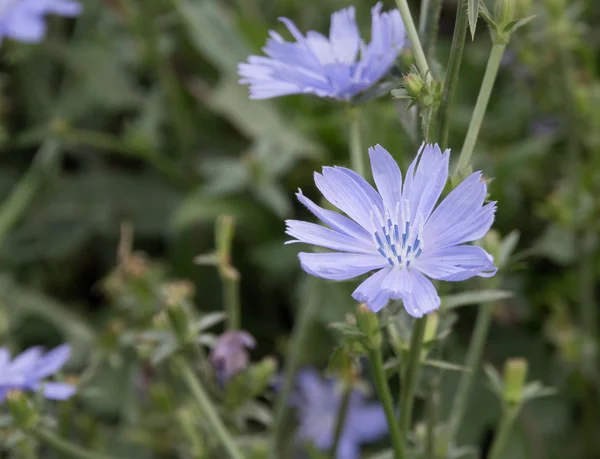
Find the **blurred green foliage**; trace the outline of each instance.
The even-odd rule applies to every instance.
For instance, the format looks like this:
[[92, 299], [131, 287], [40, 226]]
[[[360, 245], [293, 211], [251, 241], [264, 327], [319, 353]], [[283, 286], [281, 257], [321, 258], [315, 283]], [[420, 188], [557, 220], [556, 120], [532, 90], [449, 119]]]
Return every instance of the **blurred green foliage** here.
[[[222, 309], [221, 286], [215, 267], [193, 265], [193, 256], [213, 250], [213, 225], [219, 215], [231, 215], [237, 224], [231, 262], [241, 274], [242, 325], [258, 339], [254, 357], [284, 355], [295, 312], [313, 293], [322, 306], [302, 361], [324, 367], [339, 336], [327, 325], [341, 321], [355, 307], [349, 296], [354, 283], [308, 283], [298, 267], [296, 246], [284, 246], [284, 217], [311, 218], [293, 197], [297, 187], [316, 199], [311, 173], [322, 165], [347, 163], [347, 127], [343, 112], [333, 103], [302, 95], [270, 101], [250, 101], [236, 74], [236, 64], [261, 48], [269, 29], [283, 29], [276, 17], [291, 17], [301, 29], [327, 30], [330, 12], [349, 4], [341, 0], [171, 0], [88, 0], [84, 15], [75, 21], [52, 20], [48, 39], [37, 47], [4, 41], [0, 66], [0, 303], [0, 340], [16, 350], [38, 342], [50, 346], [66, 340], [75, 348], [71, 371], [86, 367], [109, 341], [123, 297], [108, 293], [102, 282], [116, 265], [121, 223], [133, 226], [136, 248], [163, 262], [155, 284], [182, 277], [193, 283], [196, 303], [203, 314]], [[600, 31], [600, 4], [594, 0], [536, 0], [530, 5], [537, 19], [513, 36], [492, 95], [474, 157], [475, 169], [482, 169], [489, 180], [491, 197], [499, 202], [494, 236], [520, 235], [498, 288], [514, 293], [475, 299], [494, 302], [495, 314], [484, 360], [499, 368], [507, 357], [522, 356], [529, 360], [529, 374], [558, 389], [558, 396], [529, 403], [519, 418], [506, 457], [517, 459], [599, 458], [600, 454], [600, 381], [598, 371], [598, 284], [600, 265], [597, 237], [600, 226]], [[62, 407], [76, 437], [130, 458], [179, 457], [181, 431], [169, 425], [175, 388], [149, 384], [155, 410], [147, 416], [137, 388], [148, 372], [126, 354], [115, 353], [78, 403]], [[457, 94], [451, 109], [450, 146], [456, 152], [462, 143], [490, 48], [489, 35], [480, 22], [474, 41], [467, 40]], [[416, 149], [399, 121], [408, 115], [387, 96], [364, 104], [364, 138], [367, 145], [383, 144], [405, 168]], [[487, 446], [501, 406], [478, 376], [458, 443]], [[472, 305], [457, 309], [458, 319], [444, 349], [444, 359], [462, 365], [475, 314]], [[456, 2], [446, 1], [442, 10], [436, 69], [446, 66]], [[443, 414], [449, 409], [458, 373], [444, 372], [441, 401]], [[367, 27], [370, 4], [361, 1], [356, 10], [361, 26]], [[474, 303], [454, 292], [451, 284], [446, 301], [455, 306]], [[260, 423], [269, 424], [269, 412], [255, 408]], [[473, 289], [486, 289], [472, 280]]]

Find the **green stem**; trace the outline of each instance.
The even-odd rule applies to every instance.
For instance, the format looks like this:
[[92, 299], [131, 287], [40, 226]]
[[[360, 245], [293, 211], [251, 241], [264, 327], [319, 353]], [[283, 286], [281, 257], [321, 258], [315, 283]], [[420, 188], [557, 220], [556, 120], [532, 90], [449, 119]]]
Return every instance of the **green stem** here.
[[342, 397], [338, 411], [337, 416], [334, 434], [334, 439], [331, 450], [330, 454], [332, 458], [335, 458], [337, 450], [343, 431], [348, 411], [350, 405], [350, 401], [352, 393], [352, 387], [349, 383], [345, 383], [345, 386], [343, 392]]
[[443, 90], [442, 97], [438, 110], [437, 119], [437, 138], [442, 148], [446, 148], [448, 143], [449, 121], [449, 109], [458, 80], [459, 73], [468, 26], [467, 7], [468, 0], [459, 0], [457, 7], [456, 18], [451, 48]]
[[190, 453], [192, 457], [203, 457], [205, 453], [202, 440], [199, 436], [199, 430], [195, 424], [192, 413], [187, 410], [182, 410], [175, 414], [182, 431], [189, 441], [190, 443]]
[[420, 41], [419, 36], [411, 15], [407, 0], [396, 0], [397, 7], [400, 13], [406, 29], [407, 35], [412, 47], [417, 67], [422, 76], [426, 81], [430, 81], [432, 77], [430, 71], [429, 66]]
[[227, 429], [220, 417], [209, 396], [187, 361], [181, 357], [177, 357], [176, 362], [177, 366], [186, 383], [209, 425], [231, 459], [245, 459], [231, 434]]
[[359, 106], [350, 106], [348, 110], [349, 124], [350, 161], [352, 169], [364, 178], [366, 169], [365, 164], [365, 152], [363, 150], [360, 120]]
[[489, 453], [486, 459], [501, 459], [503, 451], [510, 437], [514, 423], [518, 415], [519, 407], [517, 406], [506, 409], [499, 424]]
[[62, 439], [54, 435], [54, 433], [42, 428], [37, 428], [32, 431], [33, 435], [57, 451], [73, 459], [114, 459], [114, 456], [109, 456], [88, 451], [76, 445]]
[[[185, 99], [176, 76], [166, 58], [161, 55], [158, 40], [159, 35], [155, 26], [155, 2], [149, 1], [139, 2], [139, 15], [137, 15], [137, 23], [141, 35], [145, 43], [147, 56], [150, 62], [155, 68], [157, 72], [159, 80], [170, 108], [173, 119], [175, 130], [179, 144], [181, 156], [186, 159], [193, 153], [192, 148], [192, 140], [193, 127], [191, 124], [191, 118], [188, 113]], [[134, 9], [130, 7], [130, 11]]]
[[431, 58], [435, 45], [435, 41], [438, 29], [438, 21], [441, 8], [441, 0], [422, 0], [419, 21], [419, 35], [427, 58]]
[[227, 315], [227, 328], [230, 330], [236, 330], [240, 328], [240, 304], [239, 281], [239, 273], [234, 268], [229, 268], [226, 273], [222, 274], [223, 289], [225, 308]]
[[439, 390], [439, 377], [435, 375], [435, 380], [430, 384], [429, 393], [426, 406], [426, 414], [427, 418], [426, 431], [425, 454], [424, 459], [435, 459], [436, 449], [436, 442], [435, 429], [438, 424], [438, 418], [440, 397]]
[[374, 380], [378, 397], [383, 406], [386, 418], [388, 424], [389, 432], [394, 452], [394, 459], [406, 459], [404, 441], [405, 436], [402, 433], [395, 412], [391, 393], [386, 378], [384, 370], [382, 354], [380, 348], [370, 349], [368, 355], [372, 370]]
[[302, 357], [302, 352], [306, 343], [312, 325], [320, 304], [314, 279], [309, 279], [309, 292], [308, 301], [303, 306], [298, 313], [297, 323], [294, 328], [291, 340], [289, 354], [287, 357], [284, 371], [282, 387], [276, 402], [275, 409], [272, 438], [269, 457], [276, 458], [282, 457], [277, 454], [283, 442], [285, 420], [289, 409], [288, 401], [294, 387], [294, 378]]
[[400, 425], [401, 433], [405, 438], [409, 430], [412, 413], [414, 398], [414, 392], [418, 376], [421, 360], [421, 354], [427, 321], [427, 316], [415, 320], [412, 331], [410, 347], [408, 353], [401, 391], [400, 398], [401, 402], [400, 407]]
[[141, 147], [131, 145], [118, 138], [102, 132], [80, 129], [69, 129], [58, 134], [60, 139], [71, 144], [87, 146], [101, 150], [117, 153], [127, 157], [140, 159], [147, 162], [155, 169], [183, 188], [188, 188], [192, 183], [189, 177], [185, 175], [167, 159], [159, 153], [155, 151]]
[[5, 241], [6, 237], [10, 231], [20, 220], [42, 186], [49, 171], [57, 166], [60, 156], [59, 144], [54, 139], [49, 139], [42, 144], [35, 156], [29, 169], [8, 196], [0, 208], [0, 245]]
[[506, 45], [499, 43], [494, 43], [488, 61], [483, 80], [466, 136], [453, 176], [465, 168], [469, 164], [486, 110]]
[[448, 424], [447, 440], [450, 445], [453, 444], [467, 407], [469, 395], [471, 391], [475, 374], [481, 361], [482, 356], [492, 318], [492, 314], [493, 304], [484, 304], [479, 307], [474, 330], [467, 355], [465, 365], [470, 370], [462, 373], [452, 404], [451, 415]]

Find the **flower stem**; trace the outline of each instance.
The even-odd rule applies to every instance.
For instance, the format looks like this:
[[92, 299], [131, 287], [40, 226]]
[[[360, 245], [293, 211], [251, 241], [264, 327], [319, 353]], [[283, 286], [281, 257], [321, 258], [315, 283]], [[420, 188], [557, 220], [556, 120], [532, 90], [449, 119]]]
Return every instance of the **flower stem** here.
[[337, 450], [343, 431], [345, 422], [350, 404], [350, 400], [352, 392], [352, 387], [349, 383], [345, 383], [341, 402], [338, 410], [334, 434], [334, 439], [331, 450], [330, 454], [332, 458], [335, 458]]
[[514, 406], [506, 409], [503, 414], [497, 430], [489, 453], [487, 459], [502, 459], [502, 453], [510, 437], [513, 425], [519, 413], [519, 406]]
[[466, 359], [465, 366], [470, 370], [462, 373], [452, 404], [450, 419], [448, 425], [447, 439], [449, 444], [453, 444], [456, 435], [465, 413], [475, 374], [481, 361], [484, 348], [492, 318], [492, 312], [493, 304], [482, 304], [479, 308], [474, 329]]
[[441, 102], [438, 108], [437, 119], [437, 138], [442, 148], [446, 148], [448, 143], [449, 107], [457, 84], [464, 46], [466, 38], [468, 22], [467, 12], [466, 14], [468, 0], [459, 0], [457, 7], [456, 18], [451, 48], [443, 90]]
[[420, 319], [416, 319], [412, 330], [410, 347], [408, 353], [405, 371], [403, 377], [403, 382], [400, 397], [401, 402], [400, 407], [400, 427], [402, 436], [406, 437], [410, 426], [414, 397], [414, 393], [421, 361], [421, 354], [427, 321], [427, 316]]
[[426, 407], [426, 414], [427, 418], [426, 431], [425, 454], [424, 459], [435, 459], [436, 443], [435, 429], [438, 424], [438, 419], [440, 399], [439, 386], [440, 381], [439, 376], [435, 376], [429, 387], [429, 392]]
[[350, 106], [348, 110], [349, 124], [349, 128], [350, 158], [351, 168], [360, 175], [364, 177], [366, 169], [365, 166], [365, 153], [363, 150], [360, 120], [359, 106]]
[[431, 57], [434, 48], [438, 25], [439, 14], [441, 9], [441, 0], [422, 0], [419, 21], [419, 34], [426, 57]]
[[0, 208], [0, 246], [10, 231], [18, 222], [26, 211], [44, 182], [45, 175], [58, 164], [60, 156], [59, 146], [57, 141], [51, 139], [44, 141], [35, 156], [29, 169], [23, 177], [17, 184]]
[[307, 302], [300, 309], [290, 345], [290, 351], [287, 357], [284, 371], [282, 387], [276, 402], [273, 426], [273, 431], [270, 449], [269, 457], [274, 458], [279, 458], [278, 451], [283, 442], [284, 428], [285, 419], [289, 409], [288, 400], [292, 392], [294, 385], [294, 377], [301, 360], [302, 352], [307, 340], [315, 316], [320, 304], [317, 291], [312, 279], [309, 279], [309, 293]]
[[237, 445], [233, 437], [224, 424], [204, 388], [187, 361], [180, 356], [175, 360], [178, 368], [200, 409], [213, 430], [218, 439], [227, 452], [231, 459], [245, 459]]
[[420, 41], [418, 33], [411, 15], [407, 0], [396, 0], [397, 7], [399, 11], [405, 26], [408, 38], [411, 44], [417, 67], [423, 78], [425, 78], [427, 82], [432, 78], [427, 60]]
[[489, 57], [483, 80], [466, 136], [453, 176], [456, 176], [457, 173], [467, 167], [470, 161], [473, 151], [487, 107], [492, 90], [506, 45], [499, 43], [494, 43]]
[[382, 356], [380, 348], [370, 349], [368, 355], [372, 369], [372, 371], [378, 397], [383, 406], [386, 418], [388, 424], [389, 432], [394, 452], [394, 459], [406, 459], [404, 448], [404, 436], [400, 429], [396, 415], [390, 390], [385, 376]]
[[227, 316], [227, 326], [228, 330], [235, 330], [240, 328], [240, 276], [239, 272], [231, 263], [231, 256], [235, 225], [233, 217], [228, 215], [222, 215], [217, 220], [215, 227], [215, 242], [218, 260], [218, 270], [223, 287], [223, 299]]
[[33, 435], [62, 454], [73, 459], [114, 459], [114, 457], [88, 451], [78, 446], [58, 437], [54, 433], [42, 428], [35, 428], [31, 431]]

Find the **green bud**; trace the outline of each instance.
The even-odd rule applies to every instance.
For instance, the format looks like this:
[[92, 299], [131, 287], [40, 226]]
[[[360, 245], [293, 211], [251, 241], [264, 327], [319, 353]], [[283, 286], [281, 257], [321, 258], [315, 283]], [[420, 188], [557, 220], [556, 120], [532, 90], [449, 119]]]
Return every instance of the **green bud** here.
[[379, 321], [377, 315], [370, 310], [364, 303], [361, 303], [358, 308], [356, 314], [356, 321], [358, 329], [366, 336], [365, 347], [372, 349], [378, 348], [381, 344], [382, 340], [382, 334], [379, 325]]
[[190, 323], [190, 319], [187, 311], [185, 307], [182, 303], [180, 303], [167, 305], [166, 309], [169, 325], [173, 332], [181, 342], [187, 342], [189, 337], [190, 329], [189, 325]]
[[516, 6], [517, 0], [496, 0], [494, 4], [494, 19], [496, 23], [502, 26], [507, 24], [513, 20], [516, 16]]
[[253, 389], [253, 395], [261, 395], [267, 388], [272, 380], [277, 370], [277, 360], [271, 356], [267, 356], [257, 363], [252, 363], [248, 369], [248, 373]]
[[409, 95], [415, 99], [417, 99], [420, 97], [422, 89], [426, 86], [423, 80], [419, 75], [414, 73], [410, 73], [404, 77], [404, 85]]
[[50, 121], [49, 126], [50, 131], [54, 134], [59, 136], [64, 135], [70, 130], [70, 126], [68, 121], [62, 118], [55, 118]]
[[9, 410], [17, 426], [24, 430], [32, 429], [37, 423], [39, 419], [39, 415], [31, 401], [20, 391], [10, 391], [6, 396], [6, 401]]
[[436, 312], [429, 314], [426, 324], [423, 341], [424, 343], [428, 343], [434, 341], [437, 335], [439, 323], [439, 316]]
[[528, 364], [526, 359], [522, 358], [511, 358], [506, 361], [504, 367], [504, 390], [503, 397], [506, 402], [510, 404], [518, 404], [522, 401], [523, 390], [526, 380], [528, 369]]

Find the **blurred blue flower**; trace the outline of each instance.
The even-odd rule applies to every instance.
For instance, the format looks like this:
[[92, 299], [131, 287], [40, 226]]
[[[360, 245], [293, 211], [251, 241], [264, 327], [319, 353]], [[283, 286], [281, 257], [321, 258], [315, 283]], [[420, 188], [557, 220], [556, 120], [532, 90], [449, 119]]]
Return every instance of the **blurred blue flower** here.
[[371, 42], [367, 45], [362, 40], [356, 23], [354, 6], [344, 9], [332, 14], [329, 39], [318, 32], [310, 31], [304, 37], [292, 21], [286, 18], [279, 19], [286, 25], [296, 42], [287, 42], [276, 32], [270, 30], [270, 38], [263, 50], [267, 56], [250, 56], [247, 63], [240, 63], [238, 69], [241, 78], [240, 83], [250, 85], [250, 97], [254, 99], [263, 99], [292, 94], [309, 93], [322, 97], [346, 100], [371, 87], [388, 72], [405, 43], [405, 29], [398, 10], [381, 13], [382, 4], [378, 3], [372, 10], [372, 21]]
[[70, 398], [75, 392], [75, 387], [70, 384], [59, 382], [46, 382], [42, 380], [59, 371], [69, 359], [71, 354], [71, 347], [65, 344], [57, 347], [44, 355], [41, 347], [33, 347], [23, 352], [12, 360], [9, 351], [5, 348], [0, 348], [0, 403], [4, 400], [7, 393], [12, 390], [29, 391], [36, 391], [42, 388], [44, 397], [55, 400], [64, 400]]
[[482, 238], [493, 224], [496, 202], [484, 204], [487, 188], [480, 172], [474, 172], [459, 185], [433, 210], [447, 182], [450, 151], [441, 152], [437, 144], [422, 146], [408, 170], [403, 183], [400, 169], [390, 154], [379, 145], [369, 149], [373, 176], [379, 192], [354, 171], [341, 167], [324, 167], [322, 174], [314, 174], [317, 187], [328, 201], [347, 214], [350, 218], [319, 207], [299, 191], [296, 196], [315, 215], [332, 229], [315, 224], [288, 219], [286, 233], [296, 239], [287, 243], [299, 242], [316, 245], [337, 251], [332, 253], [299, 253], [301, 266], [309, 274], [331, 280], [345, 280], [359, 276], [373, 270], [378, 270], [358, 286], [352, 295], [355, 300], [366, 303], [371, 310], [378, 311], [386, 305], [389, 299], [401, 299], [407, 312], [416, 318], [439, 308], [440, 299], [433, 285], [425, 276], [442, 281], [462, 281], [474, 276], [489, 277], [496, 273], [492, 256], [480, 247], [463, 244]]
[[48, 14], [54, 14], [71, 17], [76, 16], [80, 13], [82, 9], [80, 4], [73, 0], [0, 0], [0, 43], [4, 37], [8, 37], [18, 41], [31, 43], [41, 41], [45, 35], [46, 27], [44, 16]]
[[247, 350], [255, 347], [255, 339], [248, 333], [241, 330], [235, 330], [233, 331], [228, 331], [219, 336], [210, 354], [210, 361], [219, 382], [223, 384], [230, 380], [234, 376], [245, 369], [249, 363], [249, 354]]
[[[304, 442], [310, 442], [317, 448], [324, 451], [329, 450], [333, 444], [338, 413], [342, 399], [342, 395], [335, 380], [323, 379], [313, 369], [303, 369], [296, 378], [297, 390], [291, 399], [293, 406], [297, 408], [299, 424], [297, 434], [299, 439]], [[360, 458], [360, 445], [374, 441], [385, 435], [388, 428], [383, 408], [380, 404], [367, 402], [363, 393], [355, 389], [351, 395], [347, 413], [337, 450], [336, 459], [355, 459]]]

